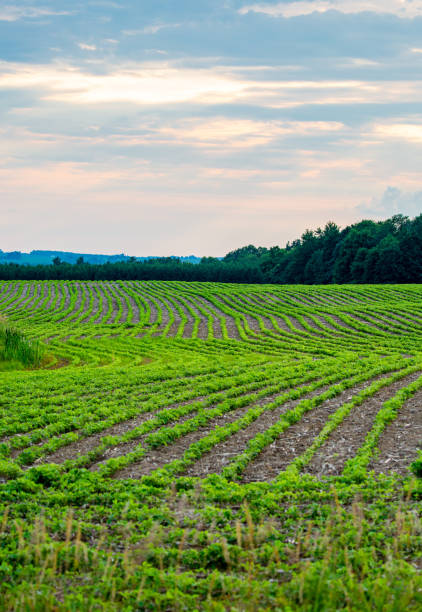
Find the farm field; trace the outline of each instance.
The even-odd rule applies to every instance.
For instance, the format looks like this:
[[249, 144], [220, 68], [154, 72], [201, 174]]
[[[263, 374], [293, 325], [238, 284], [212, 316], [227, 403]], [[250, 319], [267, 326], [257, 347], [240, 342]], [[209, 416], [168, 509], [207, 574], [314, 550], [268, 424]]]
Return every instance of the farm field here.
[[45, 346], [41, 367], [0, 371], [0, 609], [5, 610], [364, 610], [422, 610], [422, 485], [417, 475], [422, 470], [422, 285], [292, 286], [144, 281], [89, 282], [65, 281], [1, 281], [0, 314], [28, 338]]

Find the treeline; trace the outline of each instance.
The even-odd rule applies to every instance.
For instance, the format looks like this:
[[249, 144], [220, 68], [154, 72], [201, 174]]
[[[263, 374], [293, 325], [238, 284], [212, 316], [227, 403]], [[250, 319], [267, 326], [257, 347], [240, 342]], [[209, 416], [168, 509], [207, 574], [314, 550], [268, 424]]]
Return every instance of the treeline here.
[[0, 264], [0, 280], [7, 280], [19, 279], [24, 280], [166, 280], [253, 283], [264, 283], [264, 277], [258, 266], [240, 263], [227, 264], [218, 259], [210, 258], [203, 258], [199, 264], [188, 263], [172, 258], [157, 258], [143, 262], [129, 262], [107, 263], [98, 265], [82, 262], [73, 265], [65, 262], [57, 262], [51, 265], [43, 265], [33, 266], [14, 264]]
[[311, 284], [378, 283], [422, 283], [422, 214], [412, 220], [402, 215], [396, 215], [389, 219], [377, 222], [365, 220], [347, 227], [342, 230], [333, 222], [328, 222], [323, 229], [306, 230], [300, 238], [282, 248], [276, 246], [269, 249], [250, 245], [228, 253], [222, 260], [210, 257], [203, 257], [199, 264], [188, 263], [174, 258], [161, 258], [140, 262], [133, 258], [127, 261], [97, 265], [84, 262], [81, 257], [76, 264], [63, 263], [57, 257], [52, 265], [29, 266], [9, 263], [0, 265], [0, 279], [5, 280], [169, 280], [246, 283]]

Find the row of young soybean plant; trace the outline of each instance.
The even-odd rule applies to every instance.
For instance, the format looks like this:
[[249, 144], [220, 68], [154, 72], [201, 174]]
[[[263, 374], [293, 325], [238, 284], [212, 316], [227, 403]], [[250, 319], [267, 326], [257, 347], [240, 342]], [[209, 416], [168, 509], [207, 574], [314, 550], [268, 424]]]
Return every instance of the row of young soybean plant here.
[[[172, 607], [218, 605], [244, 607], [270, 606], [332, 610], [345, 609], [405, 610], [417, 604], [420, 581], [409, 561], [417, 556], [419, 540], [415, 515], [417, 508], [408, 495], [404, 501], [390, 480], [378, 484], [367, 477], [358, 486], [356, 477], [334, 484], [300, 480], [294, 470], [269, 484], [239, 486], [212, 476], [199, 487], [184, 479], [166, 481], [164, 474], [129, 483], [113, 480], [104, 488], [100, 475], [81, 476], [80, 487], [76, 487], [72, 477], [40, 466], [28, 475], [28, 482], [10, 491], [16, 501], [30, 491], [34, 502], [50, 503], [49, 512], [30, 521], [5, 513], [1, 520], [2, 560], [26, 559], [19, 575], [27, 577], [30, 567], [34, 572], [36, 605], [56, 605], [57, 585], [67, 584], [65, 606], [80, 601], [115, 606], [130, 602], [139, 606]], [[11, 574], [5, 600], [11, 604], [34, 603]], [[131, 546], [127, 546], [127, 530], [131, 524], [138, 526], [132, 533]], [[405, 592], [397, 586], [398, 575], [406, 584]], [[84, 573], [83, 589], [77, 577]], [[190, 519], [192, 508], [195, 513], [195, 522]]]
[[[218, 445], [249, 426], [267, 412], [276, 412], [286, 404], [294, 400], [293, 405], [280, 413], [273, 425], [251, 437], [247, 443], [245, 450], [238, 455], [223, 469], [222, 474], [225, 478], [238, 479], [246, 467], [269, 445], [292, 425], [300, 421], [307, 412], [363, 382], [374, 381], [338, 409], [327, 427], [308, 452], [305, 459], [301, 459], [303, 466], [322, 443], [329, 434], [353, 408], [357, 407], [381, 389], [421, 369], [421, 363], [409, 365], [403, 360], [393, 359], [382, 363], [375, 360], [372, 364], [360, 362], [348, 367], [344, 364], [334, 372], [328, 368], [316, 381], [309, 377], [299, 385], [295, 380], [293, 388], [279, 389], [278, 393], [271, 396], [267, 402], [257, 401], [258, 397], [254, 397], [252, 405], [237, 418], [233, 418], [226, 425], [214, 427], [202, 434], [186, 448], [182, 456], [157, 469], [148, 475], [148, 483], [152, 479], [163, 484], [169, 484], [176, 475], [180, 475], [206, 453], [215, 450]], [[169, 444], [180, 436], [197, 428], [199, 423], [194, 420], [155, 433], [136, 449], [136, 454], [117, 460], [111, 460], [102, 466], [103, 473], [113, 473], [130, 462], [140, 460], [148, 451], [148, 445], [155, 447]], [[201, 420], [200, 425], [205, 425]]]
[[[0, 302], [3, 310], [14, 312], [24, 310], [26, 315], [40, 322], [47, 318], [53, 323], [66, 321], [70, 324], [82, 323], [143, 325], [154, 328], [147, 333], [159, 333], [164, 336], [172, 330], [171, 336], [182, 337], [187, 321], [193, 322], [193, 330], [189, 337], [196, 338], [200, 322], [205, 321], [212, 337], [212, 321], [216, 316], [220, 318], [222, 336], [227, 339], [224, 314], [232, 319], [237, 328], [238, 336], [245, 340], [249, 337], [256, 339], [257, 332], [272, 333], [277, 332], [277, 339], [282, 331], [289, 331], [297, 335], [304, 332], [311, 334], [348, 331], [380, 333], [382, 329], [382, 320], [378, 326], [359, 325], [357, 318], [346, 321], [338, 328], [332, 320], [324, 322], [312, 317], [312, 313], [320, 310], [328, 316], [337, 310], [344, 316], [344, 310], [352, 310], [358, 305], [363, 315], [368, 305], [385, 308], [393, 305], [392, 296], [382, 287], [378, 287], [378, 302], [374, 298], [374, 290], [368, 297], [359, 292], [360, 300], [351, 300], [350, 289], [341, 299], [317, 300], [313, 288], [309, 288], [309, 295], [301, 288], [277, 288], [221, 285], [216, 283], [136, 282], [103, 283], [54, 281], [39, 283], [15, 282], [11, 284], [13, 291], [6, 292]], [[285, 324], [282, 329], [274, 316], [281, 314]], [[311, 316], [300, 320], [295, 319], [295, 314], [301, 316], [302, 312]], [[254, 329], [250, 325], [251, 317], [255, 319]], [[395, 309], [399, 302], [396, 296]], [[289, 316], [283, 317], [284, 310]]]
[[[56, 462], [57, 451], [66, 449], [64, 466], [68, 468], [87, 466], [102, 460], [108, 448], [122, 446], [122, 454], [101, 464], [101, 473], [112, 473], [140, 459], [151, 449], [171, 443], [187, 434], [209, 426], [210, 432], [187, 450], [184, 464], [198, 458], [198, 447], [202, 455], [215, 444], [247, 426], [266, 411], [270, 411], [286, 402], [328, 385], [334, 395], [338, 390], [334, 383], [341, 381], [347, 386], [354, 384], [366, 376], [393, 368], [397, 364], [384, 361], [381, 367], [368, 369], [369, 363], [358, 359], [351, 366], [348, 359], [342, 362], [338, 358], [322, 361], [308, 360], [294, 364], [264, 362], [260, 365], [254, 360], [235, 369], [232, 364], [213, 369], [201, 376], [188, 376], [188, 387], [178, 367], [173, 381], [168, 369], [154, 374], [125, 368], [96, 376], [96, 392], [88, 393], [89, 384], [81, 397], [74, 385], [81, 375], [73, 371], [55, 374], [60, 381], [60, 390], [56, 402], [50, 392], [48, 400], [42, 399], [42, 409], [31, 395], [14, 410], [6, 403], [2, 428], [2, 453], [5, 464], [3, 469], [7, 473], [15, 473], [36, 461]], [[34, 374], [35, 393], [39, 396], [43, 380], [50, 386], [52, 376]], [[233, 415], [226, 427], [214, 426], [214, 421], [226, 414]], [[80, 441], [84, 441], [85, 453], [76, 457]], [[166, 468], [174, 472], [181, 469], [181, 464]], [[296, 420], [305, 412], [295, 408]], [[158, 376], [159, 381], [145, 385], [148, 380]], [[304, 408], [309, 410], [313, 406], [304, 400]], [[101, 394], [98, 398], [98, 386], [101, 380]], [[109, 388], [102, 380], [109, 380]], [[67, 387], [70, 393], [69, 397], [64, 391]], [[123, 434], [119, 426], [125, 424]], [[132, 449], [127, 453], [129, 443]]]
[[[112, 336], [110, 321], [121, 320], [123, 308], [113, 287], [105, 284], [52, 282], [32, 283], [36, 288], [32, 293], [35, 297], [29, 302], [25, 299], [16, 300], [14, 293], [6, 295], [0, 307], [10, 320], [15, 321], [29, 333], [46, 342], [50, 347], [50, 352], [70, 364], [86, 363], [101, 364], [113, 361], [132, 362], [139, 352], [117, 344]], [[23, 292], [30, 284], [20, 283], [19, 291]], [[102, 344], [97, 339], [104, 335], [108, 341]], [[112, 340], [113, 346], [109, 346]]]
[[[329, 354], [342, 349], [341, 338], [332, 339], [326, 332], [317, 333], [313, 330], [295, 327], [289, 318], [285, 313], [286, 309], [285, 305], [268, 305], [264, 308], [256, 303], [250, 304], [247, 300], [232, 296], [222, 296], [215, 293], [216, 286], [206, 287], [201, 286], [199, 292], [195, 286], [183, 292], [179, 291], [176, 299], [194, 305], [198, 312], [204, 312], [203, 317], [207, 316], [207, 326], [212, 329], [213, 321], [217, 319], [221, 327], [221, 336], [223, 340], [228, 340], [234, 336], [243, 342], [249, 350], [268, 352], [281, 354], [286, 351], [300, 353]], [[175, 284], [169, 287], [169, 283], [160, 283], [162, 301], [164, 295], [168, 296], [168, 290], [174, 291]], [[281, 328], [276, 318], [285, 320], [285, 327]], [[268, 327], [265, 326], [264, 317], [273, 324]], [[227, 331], [228, 322], [231, 322], [231, 329]], [[199, 321], [200, 316], [196, 315], [195, 324]], [[350, 342], [345, 344], [345, 348], [350, 348]], [[187, 319], [185, 314], [185, 319], [181, 324], [185, 323]], [[298, 313], [297, 307], [294, 314]]]
[[[411, 498], [407, 496], [404, 509], [384, 502], [401, 494], [390, 482], [374, 483], [366, 470], [381, 434], [420, 386], [419, 378], [385, 402], [359, 451], [346, 465], [342, 479], [325, 483], [301, 476], [301, 471], [335, 428], [377, 390], [418, 372], [417, 359], [402, 358], [397, 351], [412, 347], [405, 338], [398, 337], [356, 320], [356, 341], [372, 335], [367, 344], [347, 343], [345, 333], [334, 357], [317, 355], [313, 348], [332, 350], [334, 329], [321, 334], [274, 336], [267, 344], [243, 304], [252, 311], [277, 293], [286, 304], [295, 328], [304, 301], [326, 321], [335, 306], [324, 303], [345, 301], [344, 290], [244, 288], [245, 295], [222, 300], [219, 285], [210, 284], [190, 297], [182, 286], [133, 284], [133, 290], [119, 283], [104, 301], [100, 312], [118, 312], [118, 290], [129, 296], [121, 308], [124, 322], [96, 323], [95, 286], [83, 312], [78, 296], [58, 292], [59, 316], [49, 328], [50, 310], [33, 311], [23, 324], [47, 334], [58, 333], [81, 360], [115, 350], [117, 357], [109, 367], [70, 368], [2, 375], [0, 468], [9, 481], [2, 486], [2, 504], [0, 562], [8, 586], [1, 594], [6, 609], [78, 609], [82, 600], [87, 608], [132, 606], [136, 609], [261, 609], [417, 609], [421, 583], [408, 562], [417, 551], [419, 533]], [[324, 402], [365, 381], [370, 384], [339, 407], [309, 447], [272, 483], [239, 485], [243, 473], [273, 440]], [[221, 475], [198, 481], [184, 476], [196, 461], [268, 414], [275, 415], [271, 427], [250, 437], [247, 446], [228, 463]], [[237, 315], [239, 327], [245, 331], [244, 339], [216, 338], [211, 342], [187, 341], [186, 328], [190, 320], [180, 294], [188, 304], [200, 303], [216, 325], [215, 312], [230, 326]], [[154, 452], [190, 434], [196, 436], [174, 460], [135, 481], [108, 478], [121, 475]], [[408, 311], [407, 289], [386, 288], [385, 298], [377, 288], [358, 289], [349, 300], [383, 304], [388, 299], [394, 311]], [[158, 358], [146, 368], [125, 366], [124, 352], [134, 355], [137, 342]], [[162, 312], [162, 320], [147, 337], [136, 338], [143, 324], [136, 321], [136, 304], [144, 304], [144, 330], [151, 330], [156, 320], [153, 298]], [[168, 330], [170, 337], [186, 315], [183, 331], [176, 340], [160, 336], [171, 319], [169, 309], [175, 314]], [[364, 508], [353, 498], [357, 494], [373, 505]], [[364, 358], [373, 341], [379, 350]], [[25, 309], [16, 309], [9, 316], [20, 318]], [[33, 295], [22, 296], [28, 311]], [[201, 344], [216, 347], [205, 353]], [[48, 507], [41, 518], [38, 509]], [[206, 296], [215, 296], [216, 306]], [[168, 292], [181, 311], [167, 297]]]
[[[377, 325], [364, 323], [364, 308], [359, 301], [359, 310], [349, 304], [344, 303], [340, 306], [332, 304], [305, 303], [305, 291], [298, 292], [295, 287], [289, 291], [273, 287], [270, 293], [267, 287], [241, 288], [230, 294], [230, 288], [222, 290], [215, 285], [200, 288], [198, 296], [195, 285], [179, 284], [180, 288], [192, 301], [205, 299], [209, 308], [234, 322], [239, 338], [256, 350], [279, 351], [296, 349], [301, 352], [319, 354], [331, 354], [340, 350], [362, 351], [363, 354], [374, 353], [417, 351], [419, 347], [420, 328], [416, 318], [407, 325]], [[378, 302], [386, 307], [382, 300], [382, 288], [379, 288]], [[407, 304], [400, 303], [401, 308], [407, 308]]]
[[25, 466], [46, 457], [61, 448], [71, 447], [79, 441], [90, 439], [93, 443], [93, 448], [106, 448], [119, 440], [107, 435], [114, 426], [127, 422], [128, 438], [136, 438], [140, 430], [134, 428], [133, 419], [146, 421], [142, 431], [152, 431], [167, 423], [175, 421], [188, 414], [197, 414], [209, 406], [272, 384], [290, 368], [276, 362], [253, 358], [234, 363], [211, 364], [200, 359], [196, 361], [179, 360], [171, 365], [158, 365], [153, 368], [121, 367], [85, 369], [64, 368], [63, 370], [31, 372], [22, 380], [12, 373], [5, 381], [2, 399], [1, 450], [2, 456], [9, 466]]
[[[214, 340], [213, 345], [202, 341], [196, 342], [195, 351], [210, 355], [221, 349], [242, 355], [251, 351], [278, 355], [332, 355], [342, 351], [360, 351], [363, 355], [418, 351], [420, 331], [416, 299], [403, 301], [407, 294], [396, 295], [395, 310], [402, 313], [382, 319], [383, 315], [367, 315], [369, 306], [362, 305], [366, 298], [373, 308], [393, 308], [390, 290], [383, 303], [384, 287], [358, 292], [359, 299], [340, 292], [323, 297], [312, 288], [308, 293], [302, 288], [234, 287], [210, 283], [198, 284], [153, 282], [85, 283], [55, 281], [40, 283], [19, 282], [4, 284], [0, 306], [9, 318], [20, 320], [25, 313], [25, 325], [41, 339], [50, 342], [54, 350], [70, 363], [87, 362], [103, 364], [110, 360], [125, 363], [132, 361], [140, 351], [138, 339], [175, 338], [181, 350], [185, 350], [183, 339], [196, 339], [201, 325], [203, 340]], [[124, 336], [124, 344], [118, 340]], [[409, 296], [415, 298], [414, 291]]]
[[[287, 469], [288, 474], [303, 469], [333, 431], [350, 413], [383, 388], [421, 370], [421, 363], [409, 364], [408, 360], [391, 359], [373, 363], [359, 361], [351, 367], [336, 361], [330, 364], [305, 363], [293, 369], [279, 364], [245, 365], [233, 374], [233, 367], [205, 373], [152, 382], [133, 369], [130, 383], [126, 371], [119, 386], [119, 394], [115, 393], [116, 374], [100, 377], [91, 391], [85, 379], [78, 379], [79, 387], [72, 381], [67, 389], [61, 376], [59, 394], [51, 396], [46, 406], [46, 399], [34, 401], [34, 394], [26, 392], [27, 408], [23, 398], [15, 414], [11, 414], [5, 396], [7, 415], [2, 420], [1, 438], [2, 468], [4, 475], [16, 475], [35, 461], [56, 462], [54, 452], [66, 447], [68, 459], [64, 461], [64, 468], [85, 467], [98, 462], [102, 475], [111, 475], [145, 457], [149, 450], [168, 445], [189, 433], [200, 431], [198, 439], [186, 446], [183, 456], [156, 470], [152, 476], [168, 484], [175, 475], [180, 475], [203, 455], [240, 431], [246, 429], [266, 412], [275, 411], [288, 402], [296, 399], [294, 406], [281, 414], [271, 427], [250, 438], [246, 447], [222, 472], [227, 479], [238, 479], [249, 464], [270, 444], [312, 409], [365, 381], [372, 382], [339, 406], [306, 451], [296, 457]], [[381, 433], [407, 399], [421, 387], [422, 377], [402, 389], [381, 408], [361, 450], [346, 464], [346, 473], [355, 473], [369, 463]], [[122, 451], [117, 458], [104, 460], [107, 450], [121, 446]], [[228, 414], [232, 416], [224, 426], [214, 425], [215, 419]], [[75, 457], [80, 440], [85, 440], [85, 453]], [[114, 433], [112, 428], [123, 423], [127, 426], [124, 432]], [[36, 391], [38, 396], [41, 381], [37, 378]], [[102, 393], [100, 402], [97, 395], [99, 384]], [[79, 400], [82, 387], [84, 391], [84, 401]], [[186, 390], [187, 377], [190, 385]]]
[[[417, 369], [421, 365], [405, 367], [405, 363], [392, 359], [377, 364], [376, 359], [371, 363], [363, 363], [359, 360], [352, 366], [335, 362], [324, 366], [315, 364], [308, 363], [289, 371], [276, 366], [270, 379], [269, 374], [258, 383], [255, 371], [244, 377], [230, 380], [230, 388], [224, 392], [220, 390], [204, 399], [191, 398], [190, 403], [165, 404], [164, 408], [155, 412], [154, 417], [139, 423], [139, 407], [136, 426], [123, 433], [101, 437], [92, 436], [92, 428], [82, 431], [80, 435], [91, 434], [93, 443], [84, 454], [75, 459], [71, 458], [64, 462], [64, 469], [97, 465], [102, 476], [119, 475], [119, 470], [142, 460], [150, 451], [170, 444], [189, 433], [199, 431], [198, 438], [184, 449], [183, 456], [156, 470], [148, 477], [168, 484], [177, 474], [182, 474], [186, 468], [223, 441], [250, 425], [267, 411], [273, 411], [292, 400], [297, 400], [295, 406], [282, 414], [272, 427], [250, 440], [246, 450], [223, 471], [223, 475], [230, 478], [238, 477], [247, 464], [269, 444], [291, 425], [299, 421], [307, 412], [325, 401], [362, 382], [386, 373], [391, 375], [375, 382], [342, 408], [343, 418], [351, 408], [357, 406], [381, 388]], [[230, 412], [233, 416], [225, 426], [215, 426], [212, 421]], [[122, 452], [108, 460], [104, 459], [107, 449], [122, 446]], [[38, 460], [40, 453], [53, 451], [51, 443], [35, 451]], [[18, 463], [22, 464], [34, 458], [31, 448], [28, 456], [23, 453]], [[96, 430], [116, 422], [115, 418], [94, 426]], [[322, 392], [307, 399], [307, 395], [318, 390]], [[202, 388], [198, 388], [197, 393], [203, 393]], [[205, 425], [209, 425], [208, 430], [204, 432]]]

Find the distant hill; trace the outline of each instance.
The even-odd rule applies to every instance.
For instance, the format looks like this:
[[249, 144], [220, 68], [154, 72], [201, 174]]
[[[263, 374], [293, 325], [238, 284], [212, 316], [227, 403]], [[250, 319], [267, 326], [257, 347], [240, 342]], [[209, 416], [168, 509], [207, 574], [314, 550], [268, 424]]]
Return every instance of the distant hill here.
[[[108, 255], [67, 252], [63, 251], [43, 250], [34, 250], [29, 253], [18, 251], [5, 252], [0, 249], [0, 263], [15, 263], [23, 265], [50, 265], [57, 256], [63, 262], [75, 264], [81, 256], [86, 263], [94, 264], [113, 263], [121, 261], [128, 261], [132, 259], [130, 256], [124, 254]], [[173, 255], [172, 258], [195, 264], [199, 263], [201, 258], [192, 255], [179, 257]], [[144, 261], [152, 259], [158, 259], [160, 256], [146, 256], [144, 257], [135, 257], [136, 261]]]

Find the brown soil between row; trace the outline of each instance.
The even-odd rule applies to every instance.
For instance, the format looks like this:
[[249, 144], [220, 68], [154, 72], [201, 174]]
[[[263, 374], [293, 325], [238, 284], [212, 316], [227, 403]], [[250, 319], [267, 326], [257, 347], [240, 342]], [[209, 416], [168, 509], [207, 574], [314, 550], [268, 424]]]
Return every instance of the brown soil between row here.
[[[208, 425], [200, 428], [181, 437], [169, 446], [152, 449], [148, 449], [146, 456], [139, 462], [132, 464], [115, 474], [115, 478], [139, 478], [159, 468], [176, 459], [180, 459], [189, 446], [209, 434], [218, 427], [222, 427], [239, 419], [253, 406], [263, 406], [270, 403], [285, 392], [281, 392], [265, 397], [251, 405], [226, 413], [215, 419]], [[273, 410], [264, 411], [251, 425], [230, 437], [230, 443], [236, 450], [235, 455], [239, 452], [236, 445], [237, 439], [241, 439], [242, 435], [249, 439], [253, 437], [260, 431], [265, 430], [279, 419], [282, 413], [295, 406], [301, 399], [313, 397], [323, 392], [329, 387], [322, 387], [314, 392], [306, 394], [301, 398], [287, 402]], [[211, 458], [215, 456], [215, 446], [209, 454]], [[191, 476], [191, 470], [195, 466], [191, 466], [185, 473]], [[243, 451], [245, 442], [241, 441], [240, 447]]]
[[[327, 400], [304, 415], [300, 421], [292, 426], [277, 440], [269, 446], [249, 465], [244, 474], [243, 478], [245, 482], [260, 480], [269, 480], [276, 476], [286, 464], [300, 452], [301, 445], [307, 445], [309, 436], [319, 431], [325, 424], [328, 416], [334, 412], [348, 397], [354, 395], [370, 384], [371, 380], [346, 390], [337, 397]], [[212, 473], [218, 473], [231, 462], [234, 457], [244, 451], [249, 441], [259, 433], [263, 433], [276, 422], [285, 411], [294, 407], [303, 399], [308, 399], [321, 394], [330, 387], [326, 386], [311, 393], [298, 400], [290, 401], [280, 409], [266, 412], [256, 421], [247, 428], [238, 432], [227, 440], [217, 445], [190, 468], [187, 473], [192, 476], [204, 477]]]
[[[108, 436], [120, 436], [125, 434], [155, 417], [159, 412], [192, 404], [203, 400], [207, 397], [203, 395], [199, 395], [185, 401], [174, 402], [151, 411], [142, 413], [132, 418], [121, 421], [110, 427], [104, 429], [99, 432], [76, 441], [59, 449], [53, 453], [39, 459], [37, 463], [62, 463], [67, 460], [74, 459], [79, 456], [87, 453], [97, 447], [103, 437]], [[145, 436], [142, 436], [126, 443], [118, 445], [112, 449], [107, 450], [104, 455], [108, 458], [112, 456], [119, 456], [132, 451]], [[173, 424], [180, 423], [194, 416], [197, 410], [172, 422]], [[244, 396], [251, 395], [257, 391], [251, 391], [244, 394]], [[205, 409], [211, 409], [216, 406], [212, 405]], [[227, 392], [228, 388], [222, 391], [222, 393]], [[276, 397], [276, 394], [270, 397]]]
[[[260, 406], [271, 402], [286, 391], [279, 391], [268, 395], [255, 402], [243, 407], [237, 408], [212, 419], [209, 424], [183, 436], [170, 446], [164, 448], [170, 452], [174, 445], [178, 445], [179, 440], [183, 442], [184, 450], [190, 444], [189, 439], [198, 439], [215, 429], [216, 427], [225, 425], [234, 421], [240, 418], [253, 406]], [[134, 440], [107, 450], [104, 454], [103, 459], [92, 465], [92, 469], [96, 469], [104, 460], [111, 458], [121, 456], [133, 451], [149, 434], [146, 434]], [[180, 424], [196, 416], [196, 411], [184, 416], [169, 424], [168, 426]], [[146, 458], [147, 463], [151, 461], [151, 454], [159, 453], [161, 449], [155, 450], [150, 449]], [[242, 397], [249, 397], [258, 391], [254, 390], [243, 393]], [[211, 410], [216, 407], [216, 403], [205, 408], [205, 410]], [[204, 396], [191, 401], [184, 403], [188, 404], [198, 400], [205, 399]], [[264, 387], [259, 390], [264, 390], [269, 387]]]
[[370, 470], [375, 470], [376, 473], [387, 473], [392, 471], [401, 475], [408, 475], [410, 463], [417, 458], [418, 450], [422, 450], [422, 389], [408, 400], [402, 407], [398, 413], [397, 417], [383, 432], [380, 437], [378, 444], [379, 453], [372, 460], [368, 468]]
[[353, 458], [363, 443], [367, 434], [373, 425], [376, 416], [385, 401], [392, 397], [398, 390], [419, 378], [420, 373], [414, 373], [377, 392], [374, 396], [368, 399], [360, 406], [354, 409], [334, 431], [319, 450], [315, 454], [311, 461], [306, 467], [304, 471], [319, 477], [337, 475], [341, 474], [345, 463], [348, 459]]

